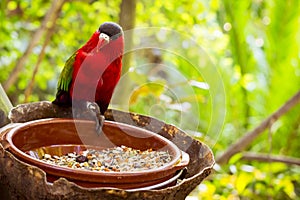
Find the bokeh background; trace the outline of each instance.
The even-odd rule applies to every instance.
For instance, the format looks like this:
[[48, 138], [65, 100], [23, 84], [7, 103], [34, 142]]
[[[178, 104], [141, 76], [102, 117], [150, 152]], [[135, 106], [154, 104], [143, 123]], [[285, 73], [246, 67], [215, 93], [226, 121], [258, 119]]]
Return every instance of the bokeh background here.
[[[188, 0], [166, 1], [140, 0], [88, 0], [78, 1], [56, 0], [52, 1], [46, 0], [1, 0], [0, 25], [0, 81], [13, 105], [43, 100], [54, 100], [57, 80], [67, 58], [85, 43], [103, 21], [112, 21], [120, 23], [126, 33], [126, 49], [132, 49], [136, 44], [153, 45], [153, 40], [170, 45], [163, 48], [144, 48], [128, 52], [124, 56], [122, 83], [129, 83], [119, 85], [110, 107], [152, 116], [176, 125], [210, 146], [217, 158], [234, 143], [259, 124], [300, 90], [300, 2], [296, 0], [244, 0], [240, 1], [222, 0]], [[203, 199], [300, 199], [300, 171], [299, 167], [300, 147], [300, 105], [295, 103], [292, 109], [270, 125], [249, 145], [245, 147], [243, 152], [235, 154], [227, 163], [216, 164], [214, 173], [191, 193], [187, 200]], [[196, 64], [204, 60], [208, 61], [205, 66], [215, 70], [207, 78]], [[221, 83], [220, 93], [222, 97], [219, 102], [217, 93], [212, 93], [215, 85], [209, 81], [213, 76], [215, 72], [216, 82]], [[220, 116], [217, 133], [208, 135], [216, 115]], [[144, 32], [135, 32], [130, 30], [142, 28], [150, 29], [159, 31], [148, 35]], [[180, 38], [164, 36], [164, 28], [176, 32]], [[267, 159], [258, 161], [260, 157], [279, 158], [279, 162], [271, 162]], [[247, 159], [246, 153], [257, 156], [254, 160]], [[289, 159], [295, 164], [286, 164]], [[219, 114], [214, 108], [218, 104]], [[171, 53], [182, 52], [182, 55]]]

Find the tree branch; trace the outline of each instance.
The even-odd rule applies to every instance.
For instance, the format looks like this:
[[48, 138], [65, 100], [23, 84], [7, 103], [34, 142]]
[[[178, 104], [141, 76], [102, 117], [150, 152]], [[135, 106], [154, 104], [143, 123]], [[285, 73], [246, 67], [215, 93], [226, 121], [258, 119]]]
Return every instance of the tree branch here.
[[57, 9], [53, 16], [51, 24], [51, 27], [48, 28], [46, 32], [45, 39], [40, 53], [36, 64], [33, 71], [31, 80], [29, 83], [27, 88], [26, 88], [24, 93], [25, 95], [24, 103], [28, 102], [29, 98], [30, 94], [31, 95], [35, 81], [36, 74], [38, 73], [39, 67], [45, 55], [45, 50], [51, 38], [54, 33], [55, 29], [56, 21], [58, 19], [62, 6], [66, 0], [61, 0], [63, 1], [60, 7], [60, 9]]
[[291, 157], [283, 156], [278, 156], [266, 154], [258, 153], [244, 152], [246, 153], [243, 153], [242, 159], [245, 160], [267, 162], [281, 162], [286, 164], [295, 165], [300, 165], [300, 159], [295, 158]]
[[7, 80], [4, 84], [4, 89], [7, 90], [15, 83], [26, 62], [34, 47], [37, 45], [41, 38], [43, 34], [49, 27], [50, 26], [51, 28], [51, 23], [49, 26], [49, 22], [53, 22], [53, 16], [54, 18], [56, 12], [61, 9], [65, 1], [66, 0], [54, 0], [52, 4], [50, 9], [48, 11], [43, 20], [40, 28], [35, 31], [30, 42], [21, 58], [18, 61], [11, 73], [11, 74]]
[[220, 164], [228, 162], [229, 159], [235, 154], [248, 147], [251, 142], [267, 128], [271, 126], [277, 119], [286, 113], [292, 108], [300, 102], [300, 91], [297, 91], [299, 92], [295, 95], [276, 111], [255, 128], [247, 133], [235, 143], [230, 146], [216, 161]]

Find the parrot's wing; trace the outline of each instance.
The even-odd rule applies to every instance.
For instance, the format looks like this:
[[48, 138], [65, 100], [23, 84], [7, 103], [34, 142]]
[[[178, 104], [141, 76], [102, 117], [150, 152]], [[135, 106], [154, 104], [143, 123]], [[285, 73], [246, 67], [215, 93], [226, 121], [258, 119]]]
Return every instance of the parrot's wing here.
[[77, 53], [78, 52], [74, 52], [72, 56], [67, 60], [63, 69], [60, 75], [57, 87], [58, 91], [69, 91], [69, 86], [72, 80], [73, 69], [73, 64], [74, 64]]

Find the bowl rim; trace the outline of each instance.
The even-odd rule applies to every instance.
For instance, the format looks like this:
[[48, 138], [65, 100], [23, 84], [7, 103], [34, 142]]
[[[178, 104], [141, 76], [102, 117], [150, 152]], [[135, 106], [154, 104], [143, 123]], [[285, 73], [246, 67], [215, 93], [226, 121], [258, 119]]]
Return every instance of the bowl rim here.
[[124, 127], [137, 129], [162, 140], [176, 152], [175, 158], [172, 158], [171, 162], [168, 163], [160, 167], [154, 169], [146, 170], [135, 171], [113, 172], [91, 171], [82, 169], [75, 169], [56, 165], [47, 163], [39, 159], [33, 157], [29, 155], [15, 146], [12, 140], [14, 135], [18, 133], [18, 131], [24, 129], [28, 129], [32, 126], [44, 124], [55, 123], [72, 123], [76, 124], [77, 122], [84, 123], [94, 123], [93, 121], [80, 119], [53, 118], [52, 118], [45, 118], [47, 119], [42, 119], [26, 122], [20, 125], [13, 128], [6, 134], [5, 138], [9, 144], [9, 149], [18, 157], [25, 157], [27, 161], [21, 160], [29, 163], [41, 168], [42, 167], [47, 173], [50, 168], [52, 176], [53, 175], [52, 171], [57, 169], [59, 175], [63, 172], [70, 174], [84, 175], [102, 177], [102, 176], [111, 177], [122, 177], [122, 179], [127, 177], [131, 177], [148, 176], [152, 174], [170, 170], [175, 171], [182, 168], [187, 165], [189, 161], [185, 160], [184, 163], [181, 163], [182, 157], [186, 157], [185, 152], [181, 151], [174, 143], [160, 135], [148, 130], [138, 127], [118, 122], [106, 120], [104, 123], [108, 124], [112, 124], [117, 126], [121, 129]]

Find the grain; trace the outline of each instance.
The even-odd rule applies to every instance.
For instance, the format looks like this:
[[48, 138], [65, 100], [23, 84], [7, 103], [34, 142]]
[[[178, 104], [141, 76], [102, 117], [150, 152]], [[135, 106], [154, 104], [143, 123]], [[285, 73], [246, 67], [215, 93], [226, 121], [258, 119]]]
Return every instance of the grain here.
[[157, 151], [150, 149], [144, 151], [124, 146], [116, 147], [102, 150], [88, 149], [82, 152], [77, 153], [73, 152], [61, 156], [45, 154], [41, 160], [47, 163], [57, 165], [63, 167], [67, 167], [75, 169], [79, 169], [92, 171], [109, 172], [131, 172], [138, 171], [149, 170], [164, 166], [165, 164], [169, 163], [172, 159], [171, 155], [166, 151]]

